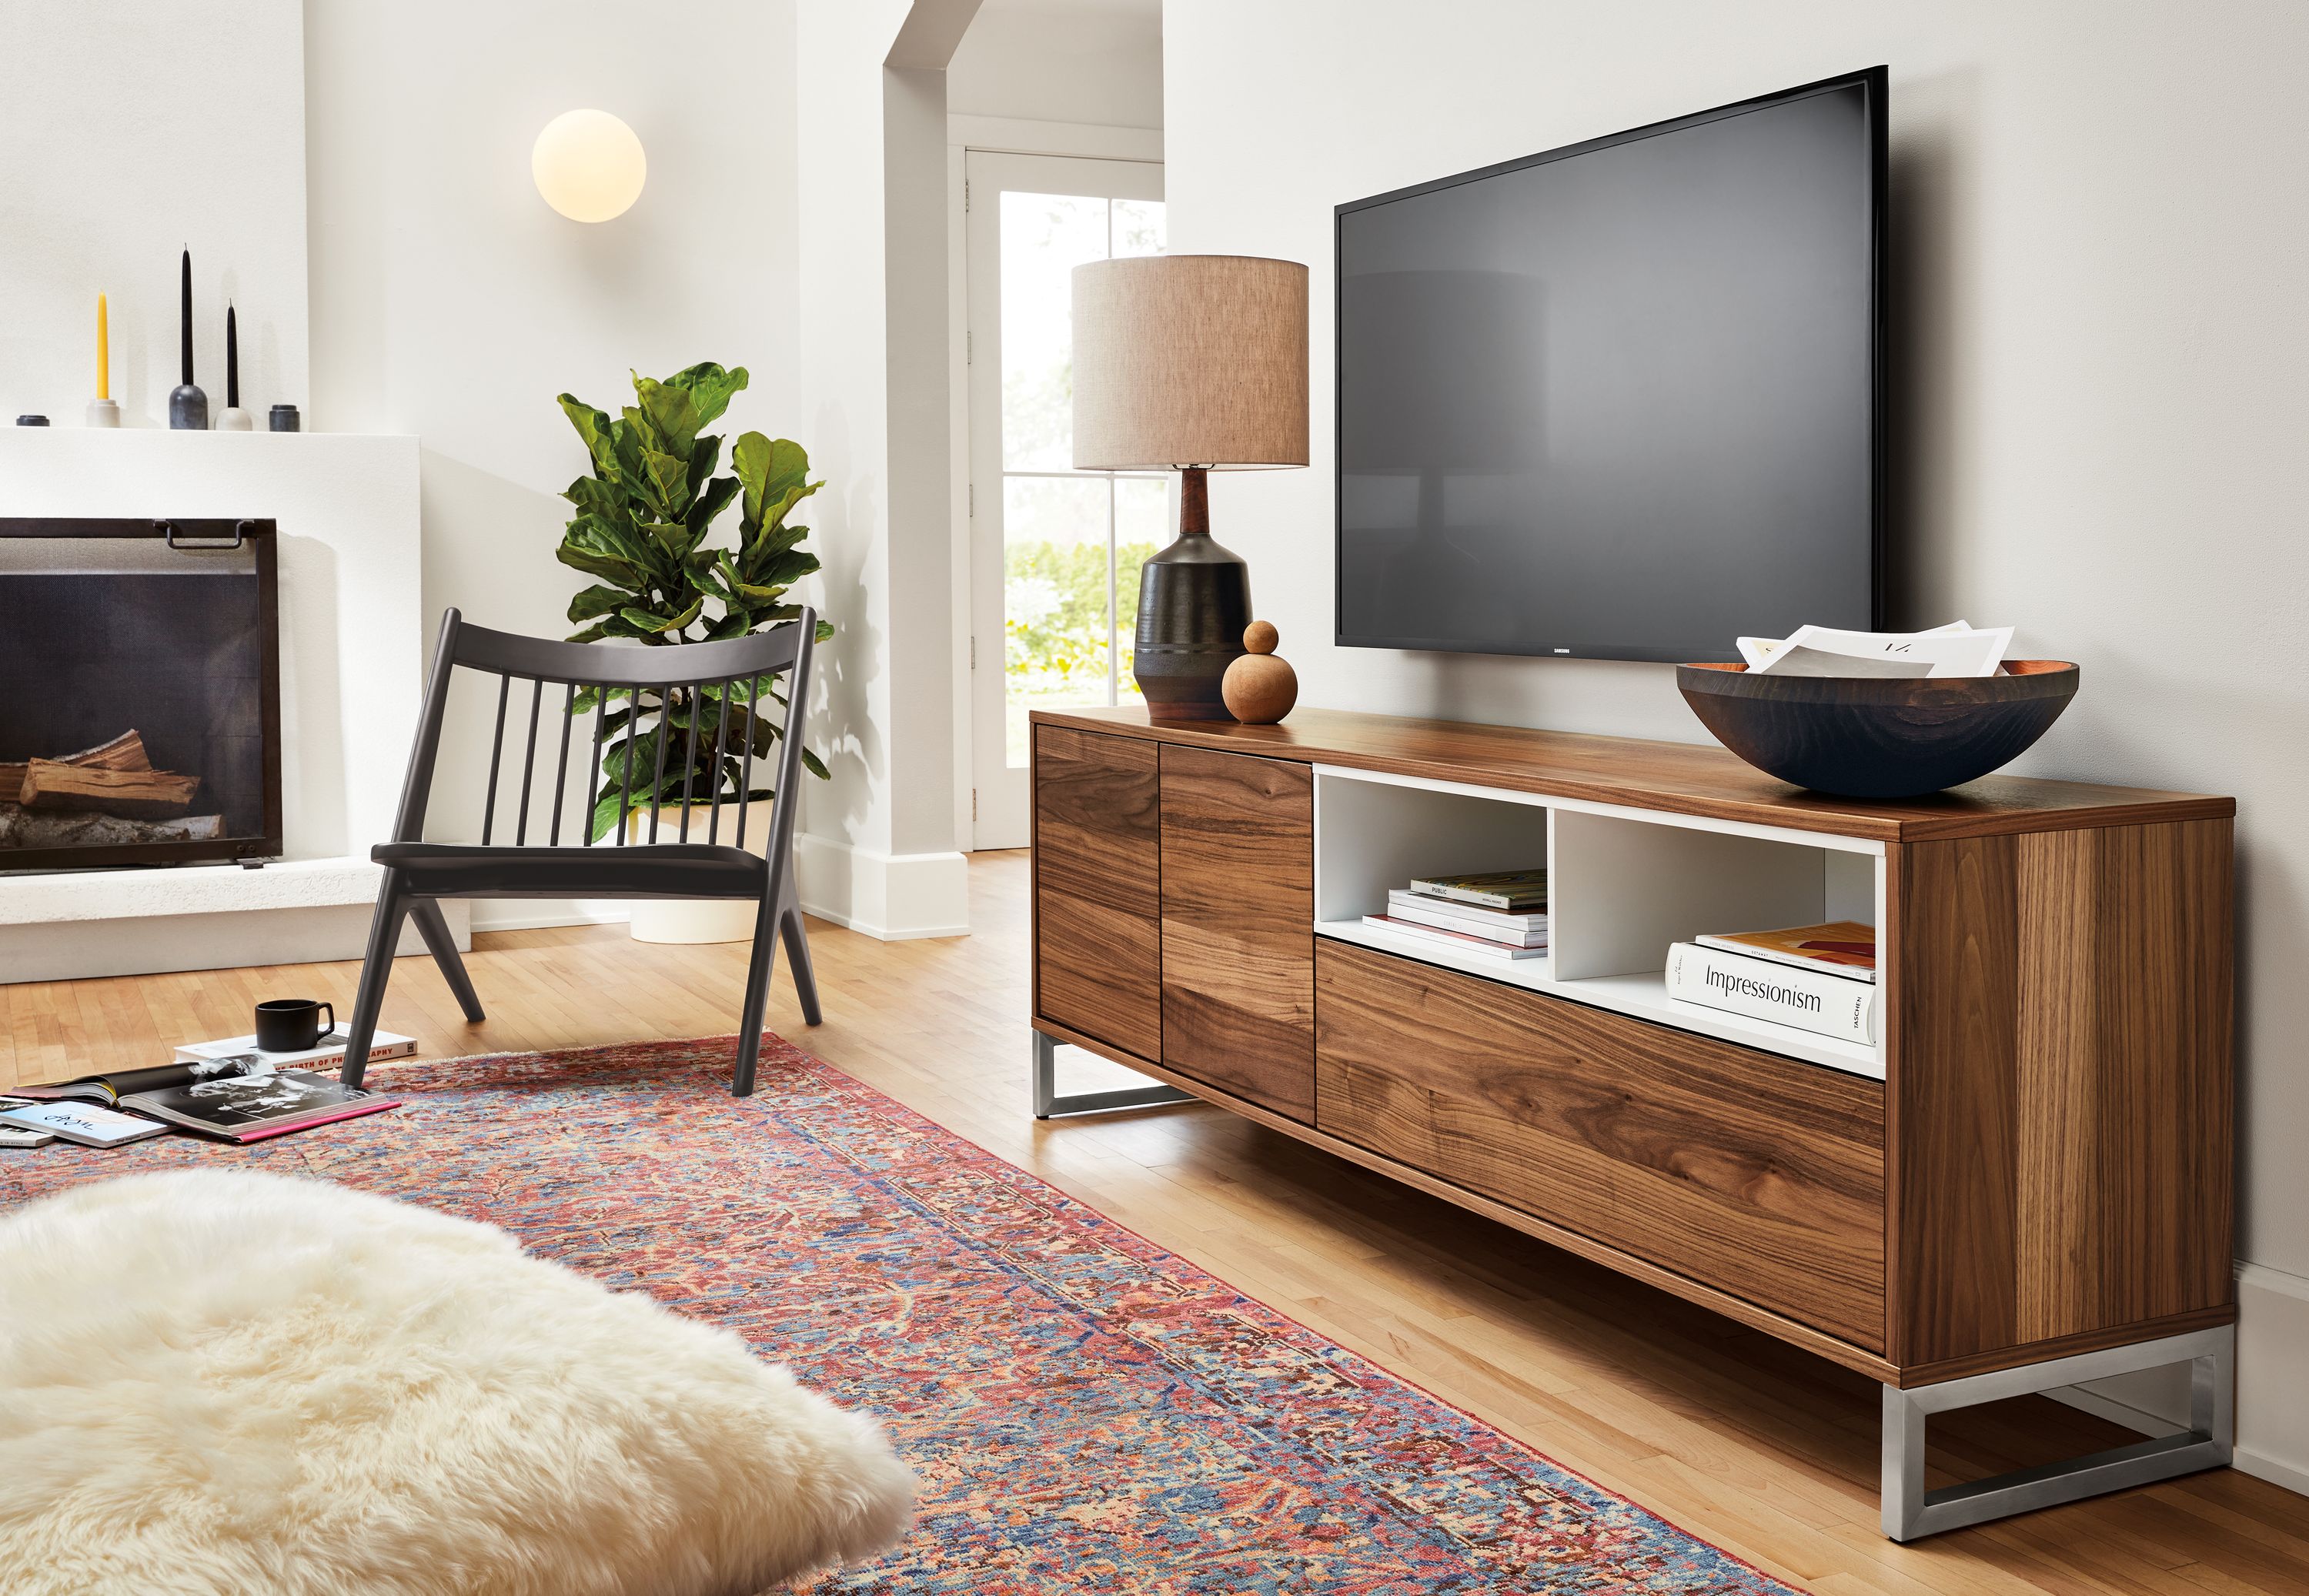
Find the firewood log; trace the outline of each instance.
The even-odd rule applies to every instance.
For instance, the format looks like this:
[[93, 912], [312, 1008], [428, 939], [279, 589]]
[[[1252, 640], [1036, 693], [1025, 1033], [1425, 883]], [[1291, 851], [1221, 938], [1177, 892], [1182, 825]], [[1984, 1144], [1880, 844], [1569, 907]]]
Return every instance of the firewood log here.
[[146, 770], [114, 770], [37, 759], [29, 762], [17, 800], [29, 808], [91, 810], [133, 818], [166, 818], [185, 813], [201, 787], [201, 778], [179, 772]]
[[213, 840], [223, 836], [223, 815], [188, 815], [169, 820], [143, 820], [91, 812], [34, 810], [0, 801], [0, 862], [4, 862], [8, 850], [110, 846], [140, 843]]
[[[102, 744], [76, 753], [56, 756], [52, 763], [117, 770], [151, 770], [149, 756], [138, 732], [133, 729]], [[28, 763], [0, 762], [0, 801], [13, 799], [20, 790], [28, 770]]]

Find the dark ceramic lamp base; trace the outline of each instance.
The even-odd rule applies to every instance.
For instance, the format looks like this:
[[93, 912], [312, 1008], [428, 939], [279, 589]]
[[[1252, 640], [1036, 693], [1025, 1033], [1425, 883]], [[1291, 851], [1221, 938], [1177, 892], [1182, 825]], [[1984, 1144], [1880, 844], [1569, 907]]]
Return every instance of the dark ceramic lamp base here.
[[1231, 720], [1220, 688], [1229, 664], [1243, 654], [1242, 635], [1252, 617], [1246, 562], [1209, 537], [1206, 470], [1191, 467], [1181, 472], [1180, 529], [1178, 539], [1149, 558], [1142, 568], [1132, 670], [1154, 721]]

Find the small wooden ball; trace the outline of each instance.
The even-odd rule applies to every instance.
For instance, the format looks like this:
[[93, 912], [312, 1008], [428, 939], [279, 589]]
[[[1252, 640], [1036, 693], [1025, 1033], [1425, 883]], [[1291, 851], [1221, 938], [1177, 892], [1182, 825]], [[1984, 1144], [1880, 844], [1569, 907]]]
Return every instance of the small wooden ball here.
[[1249, 651], [1230, 663], [1222, 680], [1222, 698], [1231, 715], [1244, 724], [1274, 724], [1284, 719], [1294, 706], [1298, 690], [1296, 673], [1287, 662], [1273, 654], [1280, 635], [1271, 622], [1253, 621], [1245, 630], [1243, 643]]

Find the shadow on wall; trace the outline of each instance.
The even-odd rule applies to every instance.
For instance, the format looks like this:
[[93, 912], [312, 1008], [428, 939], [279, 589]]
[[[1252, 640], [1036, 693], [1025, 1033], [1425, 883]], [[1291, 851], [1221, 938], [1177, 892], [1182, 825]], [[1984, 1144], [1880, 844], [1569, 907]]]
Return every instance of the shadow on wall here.
[[[826, 837], [854, 838], [866, 817], [872, 785], [885, 778], [888, 768], [886, 748], [869, 712], [869, 686], [883, 672], [887, 640], [871, 620], [862, 567], [866, 541], [881, 511], [874, 479], [845, 484], [826, 470], [828, 487], [811, 502], [819, 508], [810, 542], [821, 560], [817, 606], [835, 628], [835, 637], [816, 653], [814, 701], [806, 720], [806, 742], [826, 760], [831, 781], [809, 781], [801, 819], [808, 829]], [[852, 455], [847, 429], [836, 410], [822, 408], [812, 427], [810, 446], [816, 460], [847, 460]]]
[[1884, 249], [1885, 539], [1883, 574], [1887, 625], [1897, 630], [1937, 625], [1957, 617], [1945, 613], [1957, 582], [1947, 560], [1955, 540], [1948, 535], [1962, 495], [1967, 462], [1958, 460], [1957, 399], [1962, 375], [1961, 330], [1971, 322], [1961, 305], [1959, 259], [1968, 245], [1958, 198], [1965, 182], [1961, 130], [1976, 125], [1976, 73], [1967, 70], [1901, 80], [1898, 92], [1901, 119], [1888, 153]]

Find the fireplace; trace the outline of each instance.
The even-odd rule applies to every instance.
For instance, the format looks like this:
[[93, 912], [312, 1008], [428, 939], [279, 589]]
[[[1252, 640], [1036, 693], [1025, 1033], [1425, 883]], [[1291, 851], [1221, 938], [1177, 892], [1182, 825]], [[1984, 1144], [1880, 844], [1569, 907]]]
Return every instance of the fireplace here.
[[268, 520], [0, 520], [0, 872], [269, 859], [282, 854], [280, 683], [274, 522]]

